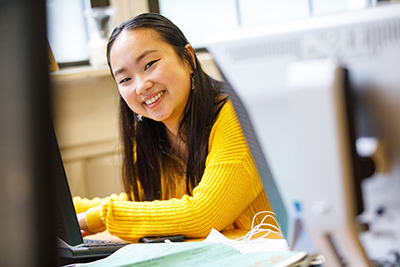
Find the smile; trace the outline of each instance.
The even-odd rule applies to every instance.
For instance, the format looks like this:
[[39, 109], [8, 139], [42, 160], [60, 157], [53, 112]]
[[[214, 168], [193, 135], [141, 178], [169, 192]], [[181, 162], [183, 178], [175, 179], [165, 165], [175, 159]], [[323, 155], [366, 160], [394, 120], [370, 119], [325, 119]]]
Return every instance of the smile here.
[[150, 105], [157, 101], [163, 94], [165, 92], [161, 92], [159, 93], [150, 99], [144, 102], [148, 105]]

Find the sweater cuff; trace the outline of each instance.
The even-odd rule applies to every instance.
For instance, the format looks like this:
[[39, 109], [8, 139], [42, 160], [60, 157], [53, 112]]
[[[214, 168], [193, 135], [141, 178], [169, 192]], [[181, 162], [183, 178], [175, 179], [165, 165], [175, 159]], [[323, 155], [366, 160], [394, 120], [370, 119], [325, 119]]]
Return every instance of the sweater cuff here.
[[106, 226], [103, 221], [102, 218], [102, 211], [103, 205], [99, 205], [99, 206], [91, 208], [87, 211], [86, 216], [86, 223], [89, 231], [94, 232], [101, 232], [106, 230]]

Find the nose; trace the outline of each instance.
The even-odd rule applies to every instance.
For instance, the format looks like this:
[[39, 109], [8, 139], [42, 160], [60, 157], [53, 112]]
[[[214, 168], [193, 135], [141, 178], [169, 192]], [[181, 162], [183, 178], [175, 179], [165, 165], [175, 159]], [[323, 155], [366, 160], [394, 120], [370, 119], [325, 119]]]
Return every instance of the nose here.
[[144, 94], [153, 86], [153, 82], [151, 80], [144, 78], [140, 79], [139, 79], [137, 83], [136, 92], [139, 95]]

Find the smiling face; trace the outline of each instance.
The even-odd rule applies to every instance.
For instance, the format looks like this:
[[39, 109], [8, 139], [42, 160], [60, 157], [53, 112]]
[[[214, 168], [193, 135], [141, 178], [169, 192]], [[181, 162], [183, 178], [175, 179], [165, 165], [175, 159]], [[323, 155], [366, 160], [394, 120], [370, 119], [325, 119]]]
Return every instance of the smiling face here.
[[[117, 83], [120, 94], [132, 111], [145, 117], [158, 121], [163, 122], [170, 131], [176, 134], [180, 122], [183, 116], [184, 109], [190, 93], [191, 87], [191, 83], [190, 74], [193, 72], [188, 62], [180, 58], [171, 45], [161, 39], [155, 30], [143, 28], [131, 30], [123, 30], [115, 40], [110, 51], [110, 65], [114, 76]], [[193, 54], [192, 48], [188, 45], [185, 47]]]

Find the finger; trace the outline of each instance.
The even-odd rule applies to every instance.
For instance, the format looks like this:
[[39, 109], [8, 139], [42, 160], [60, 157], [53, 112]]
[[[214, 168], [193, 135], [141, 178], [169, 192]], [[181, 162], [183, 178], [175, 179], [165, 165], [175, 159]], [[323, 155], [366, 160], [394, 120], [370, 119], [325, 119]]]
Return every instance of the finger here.
[[81, 234], [83, 238], [90, 235], [93, 235], [93, 233], [83, 230], [81, 230]]

